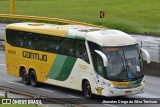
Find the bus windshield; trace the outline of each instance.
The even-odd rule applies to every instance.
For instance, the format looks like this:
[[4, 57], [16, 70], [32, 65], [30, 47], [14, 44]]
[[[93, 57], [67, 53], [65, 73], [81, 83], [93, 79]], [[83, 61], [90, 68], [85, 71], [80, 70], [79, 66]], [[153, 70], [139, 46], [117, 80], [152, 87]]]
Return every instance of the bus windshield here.
[[108, 47], [102, 47], [102, 52], [107, 56], [108, 60], [108, 65], [105, 71], [108, 79], [116, 81], [130, 81], [134, 80], [138, 78], [142, 78], [144, 76], [143, 71], [142, 58], [140, 54], [140, 51], [138, 45], [131, 45], [133, 46], [119, 47], [110, 48]]

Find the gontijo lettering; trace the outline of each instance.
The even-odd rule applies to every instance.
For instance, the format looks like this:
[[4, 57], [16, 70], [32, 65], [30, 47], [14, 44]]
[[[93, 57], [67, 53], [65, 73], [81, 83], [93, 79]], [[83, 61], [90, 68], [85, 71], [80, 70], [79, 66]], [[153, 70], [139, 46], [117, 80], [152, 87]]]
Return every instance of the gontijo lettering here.
[[36, 53], [32, 52], [23, 51], [23, 57], [26, 58], [38, 60], [43, 61], [47, 61], [47, 55], [43, 54]]

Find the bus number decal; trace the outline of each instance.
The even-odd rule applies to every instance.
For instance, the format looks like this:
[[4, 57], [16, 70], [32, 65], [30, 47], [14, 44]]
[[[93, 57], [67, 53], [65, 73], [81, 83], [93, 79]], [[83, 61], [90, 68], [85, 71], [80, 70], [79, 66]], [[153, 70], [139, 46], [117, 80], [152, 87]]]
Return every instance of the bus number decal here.
[[12, 50], [8, 50], [8, 53], [14, 55], [16, 55], [16, 51]]

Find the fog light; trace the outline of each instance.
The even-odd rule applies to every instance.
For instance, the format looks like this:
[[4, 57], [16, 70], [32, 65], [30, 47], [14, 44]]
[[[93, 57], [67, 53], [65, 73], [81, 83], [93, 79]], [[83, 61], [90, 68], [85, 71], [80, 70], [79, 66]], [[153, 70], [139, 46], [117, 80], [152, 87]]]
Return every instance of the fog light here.
[[109, 83], [105, 84], [113, 88], [115, 87], [113, 84]]
[[115, 86], [111, 84], [110, 87], [114, 88], [113, 87]]

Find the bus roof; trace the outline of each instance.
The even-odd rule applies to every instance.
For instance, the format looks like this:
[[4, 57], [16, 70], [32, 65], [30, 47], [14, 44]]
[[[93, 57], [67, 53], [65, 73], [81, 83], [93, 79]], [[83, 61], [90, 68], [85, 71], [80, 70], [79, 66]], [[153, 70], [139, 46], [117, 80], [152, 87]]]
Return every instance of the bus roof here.
[[98, 44], [102, 46], [120, 46], [136, 44], [136, 40], [134, 38], [127, 34], [123, 32], [117, 30], [107, 29], [100, 28], [94, 27], [83, 26], [77, 25], [60, 25], [52, 24], [40, 23], [30, 22], [27, 22], [23, 23], [16, 23], [10, 24], [5, 27], [8, 29], [12, 29], [26, 31], [30, 32], [46, 34], [58, 36], [64, 37], [64, 36], [68, 37], [67, 36], [71, 38], [80, 37]]

